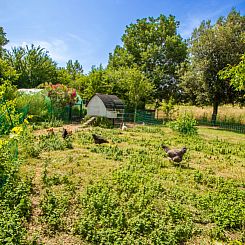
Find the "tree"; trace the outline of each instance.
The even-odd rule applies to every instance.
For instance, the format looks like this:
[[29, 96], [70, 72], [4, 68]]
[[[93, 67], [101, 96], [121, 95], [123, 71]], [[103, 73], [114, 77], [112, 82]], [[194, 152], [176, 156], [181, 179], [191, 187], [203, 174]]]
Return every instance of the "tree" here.
[[93, 66], [91, 70], [87, 76], [83, 79], [81, 80], [84, 86], [84, 87], [79, 90], [83, 93], [82, 94], [83, 98], [88, 99], [89, 99], [96, 93], [105, 93], [110, 94], [111, 92], [111, 86], [105, 76], [105, 68], [104, 70], [101, 64], [99, 67], [95, 67]]
[[75, 81], [79, 76], [83, 74], [83, 69], [78, 60], [75, 60], [74, 64], [72, 60], [69, 60], [66, 65], [66, 69], [71, 76], [72, 80]]
[[230, 79], [230, 81], [231, 85], [235, 87], [236, 90], [240, 91], [245, 90], [245, 53], [241, 56], [241, 60], [239, 64], [235, 66], [233, 66], [229, 65], [219, 72], [220, 78], [223, 79]]
[[58, 68], [57, 71], [57, 83], [63, 84], [66, 85], [70, 85], [72, 82], [73, 81], [72, 76], [67, 70], [68, 69], [62, 68]]
[[130, 68], [122, 68], [115, 70], [108, 70], [107, 73], [112, 84], [111, 88], [114, 93], [124, 100], [128, 108], [132, 108], [136, 111], [138, 107], [144, 108], [146, 102], [150, 99], [152, 95], [154, 90], [154, 86], [144, 74], [139, 70], [135, 67]]
[[[233, 9], [228, 15], [227, 18], [221, 17], [213, 26], [210, 21], [203, 21], [199, 27], [195, 29], [190, 40], [190, 63], [188, 66], [187, 72], [182, 76], [183, 80], [182, 87], [187, 93], [193, 93], [198, 101], [198, 95], [202, 94], [199, 98], [199, 103], [204, 105], [205, 101], [213, 105], [212, 121], [215, 122], [218, 111], [218, 106], [222, 103], [231, 103], [235, 102], [239, 95], [229, 83], [228, 81], [221, 80], [217, 73], [229, 64], [234, 65], [239, 63], [240, 56], [245, 52], [245, 44], [242, 40], [245, 29], [245, 17], [241, 15]], [[201, 98], [204, 101], [200, 101]]]
[[187, 52], [187, 45], [177, 33], [177, 29], [179, 25], [174, 16], [167, 17], [161, 14], [160, 17], [156, 18], [151, 17], [138, 20], [135, 24], [131, 24], [126, 27], [125, 33], [122, 37], [123, 47], [117, 46], [116, 47], [113, 54], [110, 54], [108, 68], [129, 67], [133, 67], [136, 65], [156, 88], [154, 95], [155, 98], [168, 100], [172, 96], [177, 97], [178, 87], [178, 80], [177, 69], [180, 63], [185, 60]]
[[9, 41], [6, 37], [6, 33], [4, 31], [3, 27], [0, 27], [0, 58], [2, 57], [4, 49], [3, 50], [3, 46], [7, 44]]
[[18, 80], [13, 84], [16, 84], [18, 88], [33, 88], [45, 82], [54, 83], [57, 81], [56, 63], [52, 60], [48, 54], [49, 53], [39, 46], [35, 48], [33, 44], [31, 47], [27, 46], [25, 47], [13, 48], [11, 52], [6, 53], [6, 59], [11, 66], [15, 68], [19, 76]]

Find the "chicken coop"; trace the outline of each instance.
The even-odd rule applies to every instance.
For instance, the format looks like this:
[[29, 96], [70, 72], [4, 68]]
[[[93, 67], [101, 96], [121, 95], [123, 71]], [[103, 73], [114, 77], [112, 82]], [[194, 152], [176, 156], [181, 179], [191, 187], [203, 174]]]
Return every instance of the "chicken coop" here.
[[111, 95], [96, 93], [89, 101], [87, 104], [87, 115], [92, 116], [99, 117], [103, 117], [107, 118], [112, 119], [114, 125], [117, 124], [121, 124], [123, 120], [124, 109], [125, 107], [123, 102], [115, 95]]

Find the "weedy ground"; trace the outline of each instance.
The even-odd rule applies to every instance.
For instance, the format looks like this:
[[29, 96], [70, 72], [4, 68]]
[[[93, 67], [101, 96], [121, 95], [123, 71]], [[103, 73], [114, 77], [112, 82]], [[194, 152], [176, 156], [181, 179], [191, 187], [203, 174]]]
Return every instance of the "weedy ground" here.
[[[32, 177], [33, 185], [31, 197], [32, 207], [31, 215], [27, 227], [28, 232], [27, 239], [30, 244], [162, 244], [214, 244], [219, 241], [225, 244], [245, 244], [245, 136], [241, 134], [200, 127], [196, 136], [185, 136], [177, 134], [167, 127], [146, 125], [130, 128], [126, 131], [121, 131], [117, 129], [88, 128], [74, 134], [67, 140], [61, 139], [61, 132], [56, 132], [54, 136], [33, 136], [29, 133], [20, 149], [21, 167], [21, 175]], [[161, 148], [162, 143], [172, 148], [179, 148], [186, 146], [188, 150], [181, 164], [176, 165], [169, 161]], [[92, 138], [92, 133], [98, 134], [109, 140], [109, 144], [99, 145], [94, 145]]]

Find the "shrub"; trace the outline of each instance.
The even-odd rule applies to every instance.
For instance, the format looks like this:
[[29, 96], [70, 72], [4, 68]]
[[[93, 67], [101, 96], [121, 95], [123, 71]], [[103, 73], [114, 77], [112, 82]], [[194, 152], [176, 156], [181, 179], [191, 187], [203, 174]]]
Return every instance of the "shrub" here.
[[173, 115], [176, 111], [177, 109], [175, 107], [174, 101], [172, 97], [168, 100], [170, 101], [165, 101], [165, 100], [161, 103], [161, 107], [160, 107], [163, 111], [166, 117], [165, 119], [167, 120], [171, 120]]
[[178, 132], [182, 134], [186, 134], [191, 135], [197, 134], [197, 129], [196, 127], [197, 123], [195, 119], [194, 119], [192, 115], [188, 114], [185, 114], [181, 116], [175, 121], [171, 122], [168, 123], [169, 127], [173, 129], [173, 130]]
[[13, 88], [9, 82], [6, 82], [0, 86], [0, 134], [8, 134], [12, 128], [19, 125], [22, 114], [17, 112], [16, 107], [16, 99], [11, 98], [9, 94], [11, 90]]

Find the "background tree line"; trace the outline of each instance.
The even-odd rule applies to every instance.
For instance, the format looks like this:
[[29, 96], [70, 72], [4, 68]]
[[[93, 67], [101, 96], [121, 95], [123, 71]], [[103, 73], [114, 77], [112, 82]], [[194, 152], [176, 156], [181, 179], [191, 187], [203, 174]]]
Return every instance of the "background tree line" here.
[[82, 66], [78, 61], [69, 60], [65, 67], [58, 67], [57, 63], [51, 58], [46, 50], [39, 46], [14, 47], [10, 52], [3, 48], [8, 42], [4, 29], [0, 26], [0, 84], [7, 80], [19, 88], [34, 88], [43, 83], [60, 83], [77, 89], [82, 98], [88, 99], [95, 93], [102, 93], [115, 94], [123, 98], [130, 109], [144, 108], [147, 103], [153, 103], [157, 108], [161, 101], [187, 102], [196, 105], [213, 105], [213, 121], [218, 113], [218, 106], [224, 103], [244, 103], [244, 64], [245, 42], [245, 17], [234, 9], [225, 17], [221, 17], [213, 24], [208, 20], [202, 22], [198, 28], [194, 29], [192, 35], [188, 40], [184, 40], [177, 31], [180, 24], [173, 15], [167, 16], [161, 15], [156, 18], [151, 17], [140, 19], [126, 27], [125, 32], [122, 37], [122, 45], [115, 47], [114, 51], [110, 53], [107, 67], [92, 67], [88, 74], [84, 74]]

